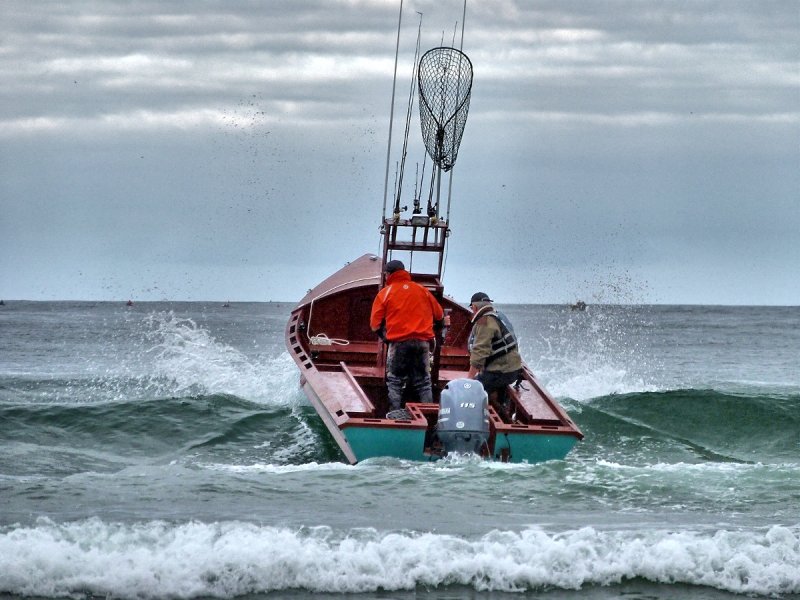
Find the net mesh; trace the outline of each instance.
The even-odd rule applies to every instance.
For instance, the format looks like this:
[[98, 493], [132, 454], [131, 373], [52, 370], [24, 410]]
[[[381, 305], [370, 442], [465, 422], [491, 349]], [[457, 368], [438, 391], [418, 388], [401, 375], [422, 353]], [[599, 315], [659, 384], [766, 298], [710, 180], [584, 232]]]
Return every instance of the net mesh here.
[[473, 76], [471, 60], [462, 52], [452, 47], [438, 47], [427, 51], [420, 60], [418, 75], [420, 120], [423, 138], [427, 152], [435, 163], [444, 171], [449, 171], [455, 164], [469, 108]]

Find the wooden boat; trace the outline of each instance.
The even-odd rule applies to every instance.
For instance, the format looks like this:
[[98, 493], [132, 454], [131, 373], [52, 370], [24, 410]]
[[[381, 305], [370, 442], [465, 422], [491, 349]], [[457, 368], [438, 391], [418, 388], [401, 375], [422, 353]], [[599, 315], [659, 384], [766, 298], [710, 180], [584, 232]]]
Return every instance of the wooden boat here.
[[[471, 330], [471, 311], [445, 294], [442, 277], [449, 224], [438, 212], [439, 198], [423, 213], [415, 197], [413, 214], [402, 218], [398, 192], [393, 214], [382, 218], [382, 256], [367, 254], [348, 264], [310, 290], [292, 311], [285, 332], [287, 349], [300, 370], [300, 385], [350, 464], [370, 458], [387, 456], [413, 460], [437, 460], [450, 451], [440, 434], [440, 403], [450, 384], [464, 380], [469, 370], [468, 338]], [[403, 258], [413, 280], [427, 287], [449, 315], [450, 326], [438, 336], [432, 355], [431, 370], [434, 403], [420, 403], [408, 393], [404, 396], [406, 412], [401, 418], [387, 418], [388, 400], [385, 379], [385, 346], [370, 329], [369, 320], [373, 300], [384, 283], [383, 265], [393, 258]], [[488, 423], [477, 453], [488, 459], [515, 462], [537, 462], [563, 458], [584, 435], [524, 364], [522, 384], [507, 387], [512, 409], [503, 413], [487, 402], [480, 409]], [[437, 195], [443, 172], [452, 168], [466, 117], [464, 97], [470, 97], [461, 87], [455, 92], [456, 110], [445, 125], [429, 115], [435, 131], [427, 137], [423, 115], [423, 134], [428, 152], [438, 167]], [[456, 75], [460, 78], [468, 65], [471, 88], [471, 64], [462, 52], [449, 48], [439, 48], [439, 60], [459, 60]], [[420, 107], [423, 101], [423, 62], [430, 51], [420, 60]], [[448, 81], [431, 87], [439, 93]], [[441, 77], [454, 79], [453, 71]], [[443, 148], [443, 139], [453, 147]], [[445, 127], [462, 127], [456, 132]]]

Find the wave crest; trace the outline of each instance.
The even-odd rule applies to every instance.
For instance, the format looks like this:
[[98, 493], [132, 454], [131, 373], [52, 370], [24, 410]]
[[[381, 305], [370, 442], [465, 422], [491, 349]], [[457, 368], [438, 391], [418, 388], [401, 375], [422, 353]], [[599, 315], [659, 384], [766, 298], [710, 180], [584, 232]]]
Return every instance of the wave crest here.
[[296, 379], [290, 357], [284, 352], [272, 357], [251, 358], [232, 346], [215, 339], [208, 330], [197, 325], [192, 319], [176, 317], [173, 312], [153, 313], [146, 319], [147, 329], [144, 336], [152, 345], [147, 351], [154, 359], [152, 379], [169, 384], [172, 395], [205, 394], [227, 394], [271, 404], [290, 406], [296, 404]]
[[494, 531], [474, 540], [448, 535], [406, 532], [381, 533], [371, 529], [338, 532], [326, 527], [305, 528], [298, 531], [239, 522], [170, 524], [159, 521], [128, 525], [92, 520], [61, 525], [42, 518], [34, 526], [7, 529], [0, 534], [0, 590], [8, 593], [49, 596], [85, 593], [123, 598], [194, 598], [204, 596], [232, 598], [238, 595], [295, 589], [319, 593], [353, 593], [462, 585], [481, 591], [519, 592], [546, 588], [579, 589], [584, 586], [617, 584], [636, 577], [659, 583], [701, 585], [737, 593], [782, 594], [800, 592], [800, 529], [775, 526], [765, 531], [668, 532], [599, 531], [590, 527], [554, 534], [537, 529]]
[[[687, 459], [677, 457], [675, 450], [679, 448], [702, 460], [773, 463], [777, 461], [797, 462], [797, 445], [800, 441], [799, 396], [747, 396], [716, 391], [687, 389], [605, 396], [578, 406], [575, 416], [587, 437], [587, 443], [601, 446], [593, 452], [603, 455], [607, 450], [616, 452], [621, 448], [630, 453], [651, 449], [663, 460], [673, 462]], [[632, 444], [634, 448], [623, 448]]]

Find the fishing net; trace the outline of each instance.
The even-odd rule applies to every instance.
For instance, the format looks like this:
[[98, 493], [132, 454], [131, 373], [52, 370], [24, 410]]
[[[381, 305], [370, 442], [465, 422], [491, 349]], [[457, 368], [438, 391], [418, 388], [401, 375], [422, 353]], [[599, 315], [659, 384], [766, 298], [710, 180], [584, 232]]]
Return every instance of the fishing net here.
[[420, 120], [423, 138], [427, 152], [435, 163], [444, 171], [449, 171], [455, 163], [469, 109], [473, 74], [471, 60], [462, 52], [452, 47], [438, 47], [427, 51], [420, 60], [418, 75]]

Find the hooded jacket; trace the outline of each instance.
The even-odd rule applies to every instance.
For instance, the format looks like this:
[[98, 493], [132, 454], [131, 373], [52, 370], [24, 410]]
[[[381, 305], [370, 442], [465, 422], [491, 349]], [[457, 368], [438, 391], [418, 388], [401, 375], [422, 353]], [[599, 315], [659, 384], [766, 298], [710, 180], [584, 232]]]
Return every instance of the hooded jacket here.
[[402, 341], [412, 339], [429, 340], [434, 338], [433, 322], [443, 320], [443, 310], [433, 295], [423, 286], [412, 281], [409, 273], [404, 270], [397, 270], [386, 278], [386, 285], [377, 295], [372, 306], [370, 326], [373, 331], [377, 331], [385, 320], [386, 339], [391, 342]]

